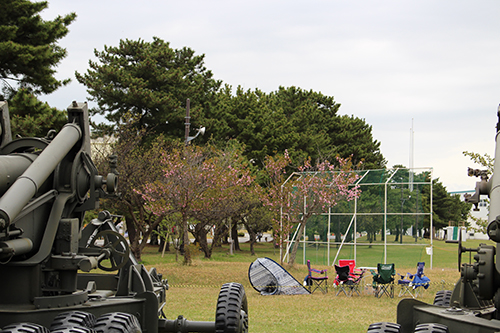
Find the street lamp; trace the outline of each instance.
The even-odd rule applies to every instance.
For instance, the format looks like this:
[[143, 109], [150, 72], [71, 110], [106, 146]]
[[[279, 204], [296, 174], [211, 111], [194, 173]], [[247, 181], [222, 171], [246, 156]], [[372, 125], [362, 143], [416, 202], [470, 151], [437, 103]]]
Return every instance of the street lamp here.
[[197, 129], [197, 133], [193, 136], [189, 136], [190, 128], [190, 113], [189, 115], [190, 109], [190, 101], [191, 100], [187, 99], [186, 104], [186, 108], [185, 127], [185, 145], [187, 145], [189, 141], [190, 141], [194, 139], [199, 135], [204, 135], [206, 128], [204, 127]]
[[206, 128], [204, 127], [200, 127], [202, 128], [197, 129], [197, 134], [196, 132], [195, 136], [187, 136], [185, 142], [186, 146], [188, 143], [188, 142], [194, 139], [199, 135], [204, 135]]

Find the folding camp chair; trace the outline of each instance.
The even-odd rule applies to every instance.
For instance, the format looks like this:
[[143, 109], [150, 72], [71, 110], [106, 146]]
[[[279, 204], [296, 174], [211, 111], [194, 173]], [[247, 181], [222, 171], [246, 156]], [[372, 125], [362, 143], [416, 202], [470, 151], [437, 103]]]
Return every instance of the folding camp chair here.
[[395, 270], [395, 264], [382, 264], [378, 263], [377, 266], [377, 272], [371, 270], [373, 277], [373, 286], [375, 291], [374, 293], [377, 298], [381, 298], [384, 294], [391, 298], [395, 297], [394, 296], [394, 278], [396, 273]]
[[409, 272], [405, 275], [397, 274], [400, 275], [400, 279], [398, 279], [398, 286], [400, 287], [400, 291], [399, 292], [398, 297], [402, 297], [406, 295], [407, 294], [413, 298], [415, 298], [415, 294], [413, 293], [412, 276]]
[[339, 259], [338, 262], [338, 266], [349, 266], [350, 272], [352, 274], [354, 273], [355, 269], [355, 260], [353, 259]]
[[419, 297], [423, 291], [423, 289], [428, 289], [430, 282], [430, 278], [426, 277], [423, 271], [424, 270], [425, 262], [417, 262], [417, 270], [416, 274], [407, 273], [403, 276], [404, 275], [398, 274], [402, 277], [398, 281], [398, 283], [401, 287], [399, 294], [399, 298], [407, 294], [413, 298]]
[[352, 295], [355, 291], [359, 296], [361, 291], [360, 289], [360, 285], [366, 270], [356, 269], [355, 266], [355, 260], [353, 259], [339, 259], [338, 262], [338, 266], [349, 266], [349, 272], [351, 281], [352, 280], [353, 284], [353, 288], [351, 293]]
[[341, 266], [335, 265], [335, 269], [337, 274], [334, 283], [337, 288], [336, 297], [342, 292], [348, 297], [352, 296], [353, 291], [355, 287], [354, 282], [350, 274], [350, 270], [349, 266]]
[[424, 273], [425, 262], [418, 262], [417, 265], [417, 273], [411, 277], [413, 278], [412, 284], [415, 296], [416, 297], [422, 294], [423, 290], [428, 288], [430, 284], [430, 280]]
[[[307, 260], [308, 274], [305, 279], [306, 283], [309, 288], [309, 290], [312, 294], [315, 290], [320, 289], [323, 293], [327, 293], [328, 289], [327, 284], [328, 286], [328, 282], [327, 269], [321, 270], [313, 269], [310, 264], [310, 260]], [[324, 276], [313, 276], [313, 273], [320, 274]]]

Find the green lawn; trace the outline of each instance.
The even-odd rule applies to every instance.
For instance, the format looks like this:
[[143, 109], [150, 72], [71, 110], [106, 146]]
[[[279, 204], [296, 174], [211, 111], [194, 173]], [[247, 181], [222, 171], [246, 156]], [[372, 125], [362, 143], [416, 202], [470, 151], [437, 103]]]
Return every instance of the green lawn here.
[[[320, 294], [287, 296], [283, 295], [269, 296], [262, 296], [251, 287], [248, 277], [248, 266], [258, 257], [269, 257], [279, 262], [279, 250], [275, 249], [268, 243], [257, 243], [256, 248], [257, 256], [250, 256], [249, 244], [240, 244], [243, 251], [230, 255], [227, 247], [223, 247], [215, 251], [212, 259], [207, 260], [200, 254], [196, 256], [191, 266], [185, 266], [175, 261], [175, 254], [167, 252], [163, 258], [156, 247], [148, 247], [143, 256], [144, 263], [148, 268], [154, 266], [170, 283], [165, 311], [168, 318], [172, 319], [182, 315], [189, 320], [213, 321], [220, 287], [224, 282], [238, 282], [245, 286], [249, 307], [250, 332], [365, 332], [369, 324], [379, 321], [387, 321], [396, 322], [396, 306], [401, 299], [397, 296], [393, 299], [385, 297], [377, 300], [370, 292], [371, 275], [364, 280], [366, 287], [362, 295], [348, 298], [343, 295], [336, 296], [333, 288], [326, 294]], [[442, 241], [434, 241], [434, 259], [433, 270], [426, 266], [425, 273], [431, 280], [431, 285], [420, 299], [432, 304], [435, 293], [442, 289], [451, 289], [460, 276], [457, 267], [457, 244], [448, 244]], [[424, 246], [399, 245], [388, 247], [388, 262], [395, 262], [397, 273], [415, 272], [415, 266], [418, 261], [430, 261]], [[375, 245], [370, 248], [366, 246], [357, 248], [357, 266], [374, 266], [383, 259], [383, 246]], [[295, 267], [283, 266], [301, 283], [307, 274], [307, 267], [302, 264], [302, 253]], [[306, 248], [306, 258], [316, 262], [323, 260], [324, 249], [314, 247]], [[335, 271], [331, 266], [315, 264], [314, 268], [327, 268], [330, 283], [334, 281]], [[338, 258], [348, 259], [353, 250], [346, 247]], [[469, 248], [478, 246], [479, 241], [467, 241], [464, 245]], [[335, 258], [336, 249], [331, 248], [330, 258]], [[463, 255], [463, 262], [468, 261], [468, 255]]]

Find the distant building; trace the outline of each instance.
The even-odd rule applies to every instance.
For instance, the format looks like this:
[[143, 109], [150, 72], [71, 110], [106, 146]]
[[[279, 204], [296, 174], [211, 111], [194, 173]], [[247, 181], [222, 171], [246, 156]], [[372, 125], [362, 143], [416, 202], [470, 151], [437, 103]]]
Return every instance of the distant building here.
[[102, 156], [106, 157], [112, 154], [113, 153], [112, 148], [112, 144], [116, 142], [116, 138], [112, 136], [103, 136], [105, 137], [100, 137], [93, 139], [91, 139], [91, 150], [92, 158], [95, 159], [98, 157], [102, 157]]
[[[488, 221], [489, 206], [489, 202], [485, 199], [481, 199], [481, 200], [478, 205], [478, 211], [474, 211], [475, 206], [472, 208], [470, 213], [474, 218], [478, 219], [482, 219], [486, 221]], [[489, 239], [489, 238], [486, 233], [476, 232], [472, 230], [473, 231], [469, 231], [469, 234], [472, 239]], [[476, 223], [473, 219], [469, 218], [468, 221], [471, 225], [471, 229], [477, 228], [477, 224]]]

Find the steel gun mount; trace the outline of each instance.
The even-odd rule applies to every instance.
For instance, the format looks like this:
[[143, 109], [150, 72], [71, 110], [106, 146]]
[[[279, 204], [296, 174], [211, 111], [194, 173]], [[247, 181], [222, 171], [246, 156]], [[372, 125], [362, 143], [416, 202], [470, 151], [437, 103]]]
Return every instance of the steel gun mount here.
[[[500, 172], [495, 172], [489, 180], [487, 171], [468, 168], [469, 176], [480, 177], [480, 181], [476, 183], [475, 194], [465, 196], [465, 200], [475, 205], [476, 210], [481, 195], [488, 195], [490, 199], [489, 222], [487, 233], [490, 239], [497, 243], [496, 247], [492, 245], [481, 244], [476, 248], [465, 248], [460, 237], [458, 247], [458, 265], [461, 275], [453, 290], [442, 290], [437, 293], [433, 305], [427, 304], [415, 299], [404, 299], [398, 303], [397, 318], [398, 326], [387, 322], [387, 325], [394, 328], [394, 332], [448, 332], [452, 333], [467, 332], [487, 333], [500, 332], [500, 258], [496, 255], [500, 242]], [[498, 116], [494, 170], [500, 170], [500, 106]], [[461, 263], [461, 257], [464, 252], [469, 252], [469, 263]], [[374, 323], [370, 332], [378, 332]]]
[[[105, 211], [100, 212], [97, 219], [83, 226], [85, 212], [99, 208], [99, 199], [114, 195], [118, 178], [114, 171], [105, 176], [99, 175], [90, 155], [90, 136], [87, 104], [74, 102], [68, 108], [68, 122], [56, 136], [53, 131], [45, 138], [24, 138], [12, 140], [7, 102], [0, 102], [0, 321], [1, 333], [12, 332], [45, 333], [49, 331], [80, 332], [239, 332], [248, 332], [248, 308], [244, 287], [236, 282], [222, 285], [217, 305], [215, 322], [188, 321], [181, 316], [173, 320], [166, 319], [163, 312], [168, 284], [154, 268], [148, 271], [131, 256], [128, 241], [116, 230], [116, 217]], [[112, 160], [110, 169], [115, 170], [117, 160]], [[97, 268], [106, 273], [92, 273]]]

